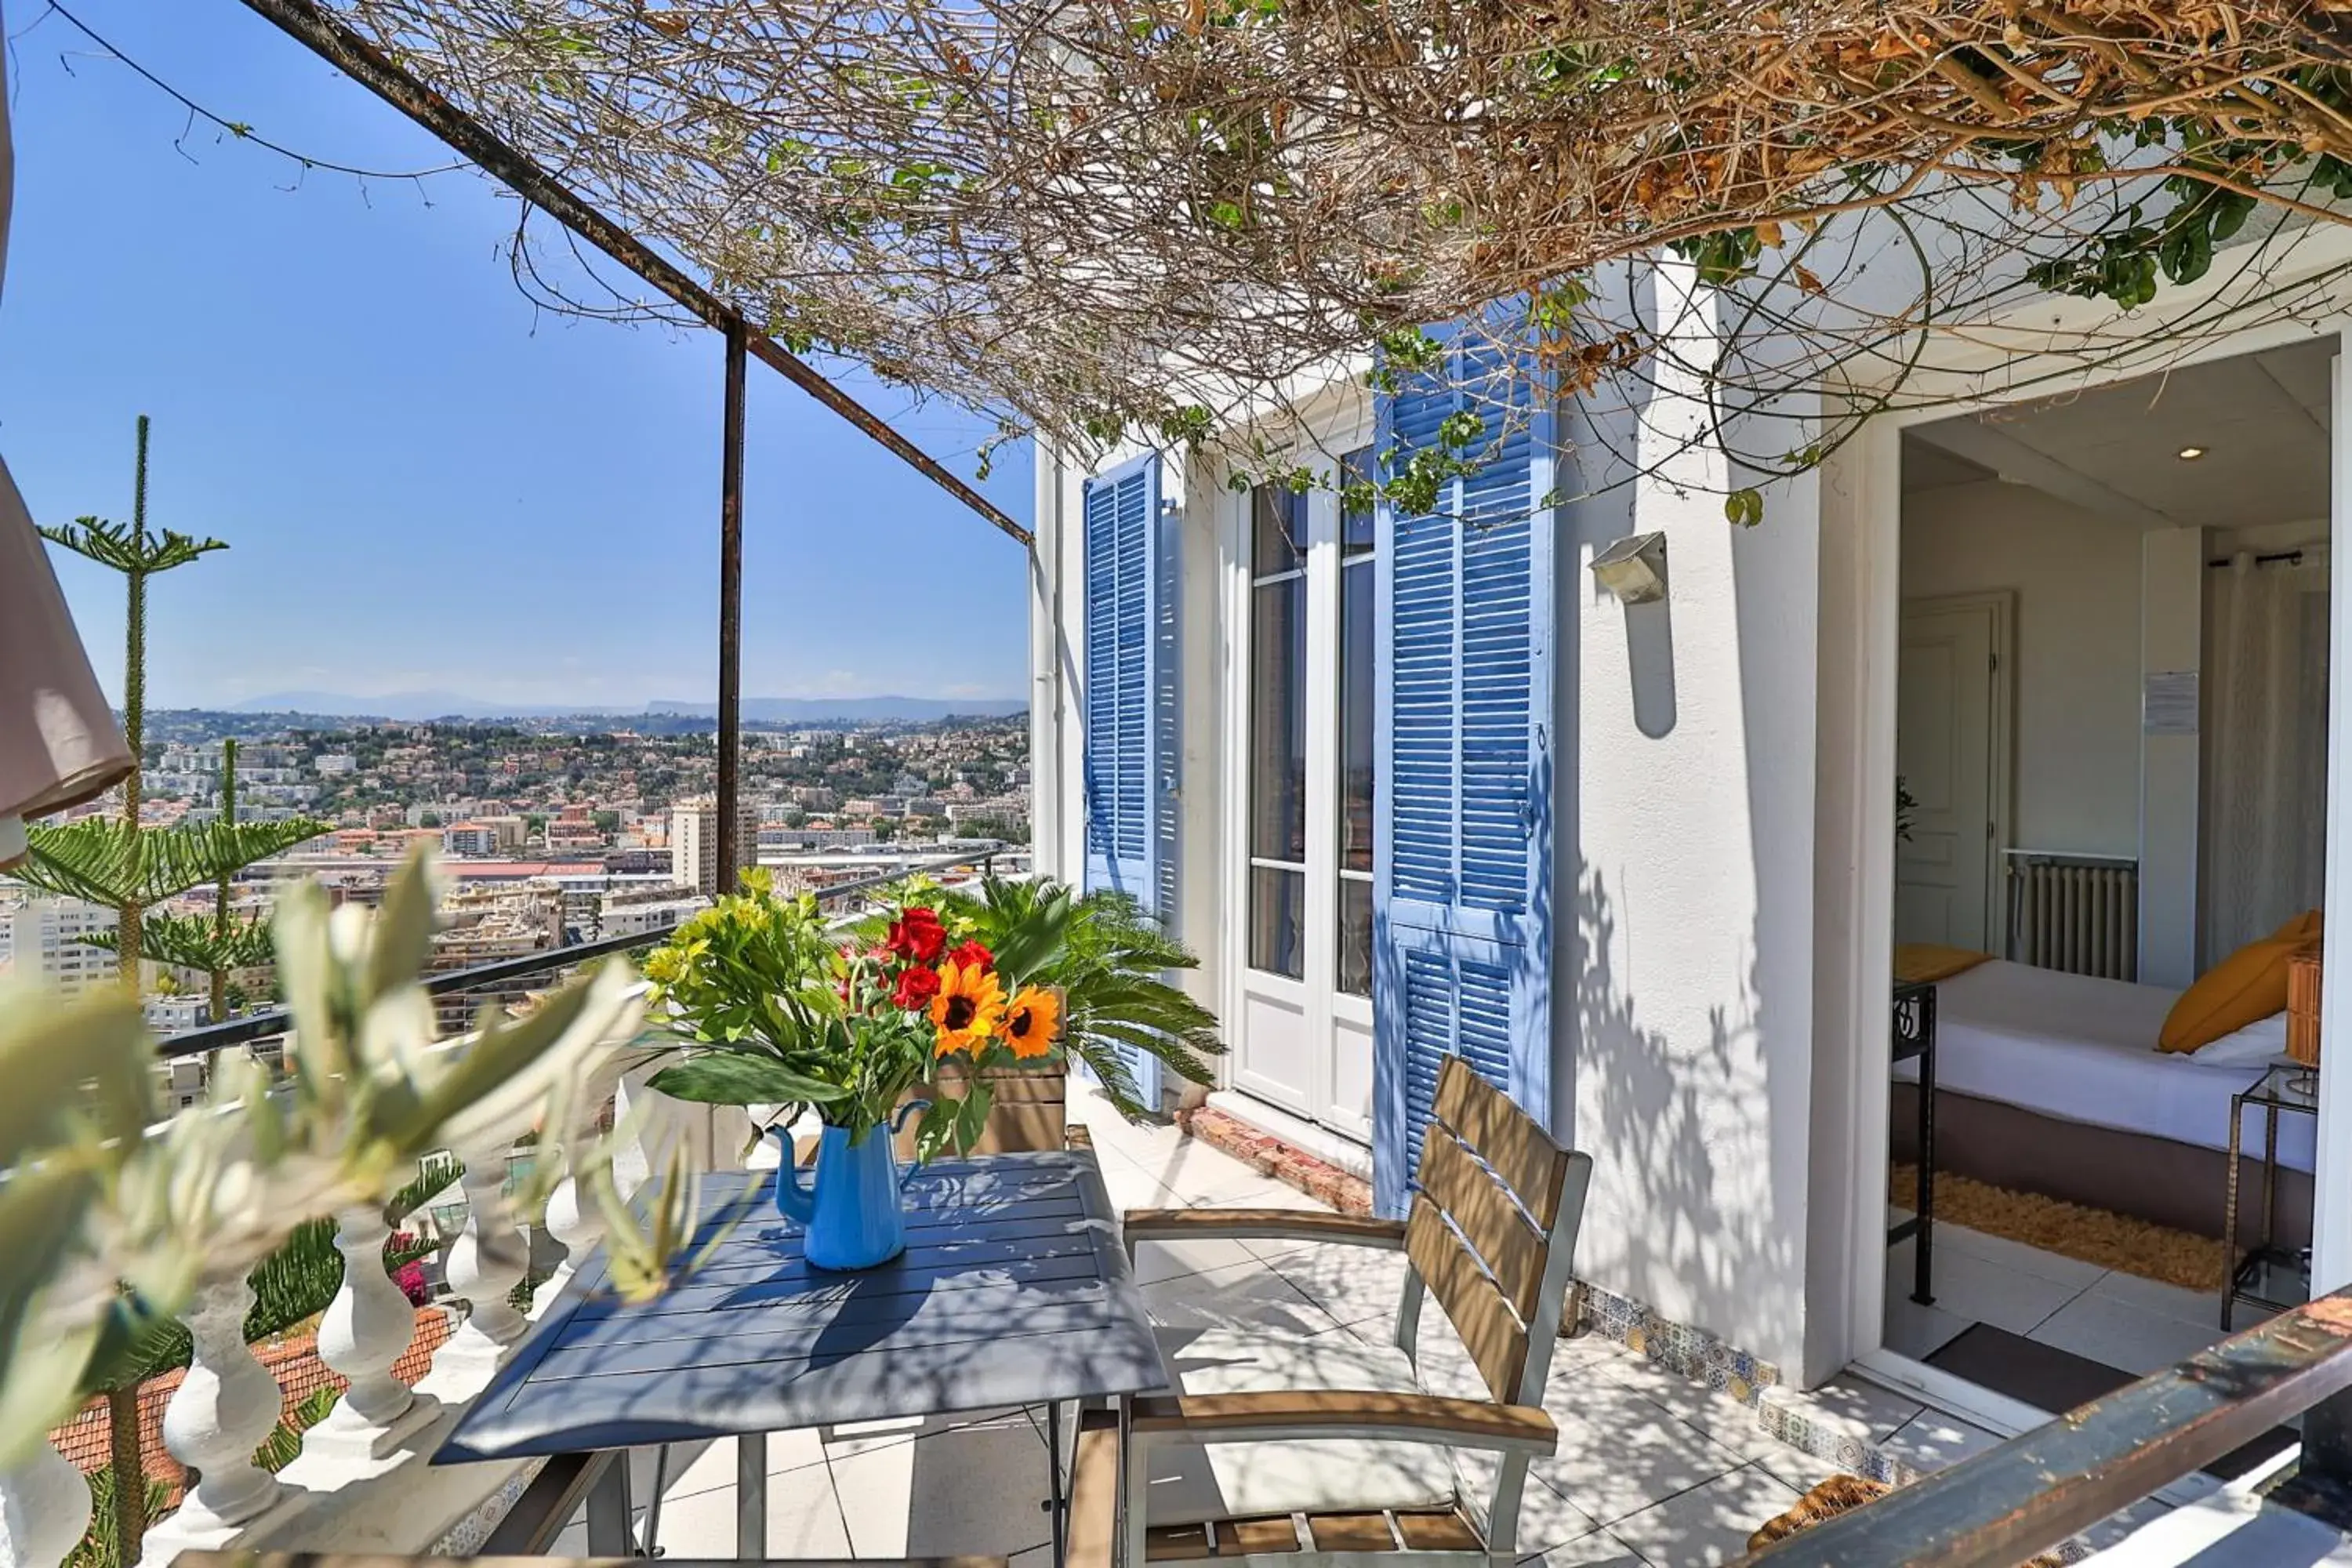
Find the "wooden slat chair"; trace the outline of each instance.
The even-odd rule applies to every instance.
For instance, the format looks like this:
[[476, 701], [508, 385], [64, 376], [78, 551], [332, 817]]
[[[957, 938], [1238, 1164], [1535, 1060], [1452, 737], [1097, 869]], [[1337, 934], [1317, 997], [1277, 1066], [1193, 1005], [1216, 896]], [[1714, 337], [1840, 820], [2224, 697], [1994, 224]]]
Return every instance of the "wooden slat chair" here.
[[[1510, 1563], [1528, 1460], [1556, 1451], [1557, 1431], [1541, 1403], [1591, 1167], [1589, 1156], [1558, 1148], [1535, 1121], [1455, 1057], [1442, 1068], [1408, 1218], [1402, 1221], [1285, 1210], [1134, 1210], [1124, 1218], [1126, 1246], [1204, 1237], [1293, 1238], [1403, 1250], [1409, 1264], [1391, 1345], [1370, 1346], [1346, 1335], [1288, 1340], [1259, 1331], [1160, 1330], [1172, 1393], [1131, 1403], [1117, 1534], [1124, 1568], [1171, 1559], [1255, 1557], [1297, 1564], [1303, 1557], [1405, 1551], [1465, 1562]], [[1459, 1335], [1489, 1400], [1433, 1395], [1415, 1363], [1423, 1292], [1434, 1295]], [[1108, 1539], [1101, 1478], [1081, 1477], [1074, 1491], [1073, 1542]], [[1078, 1437], [1079, 1467], [1117, 1463], [1117, 1436], [1097, 1414]], [[1491, 1487], [1465, 1486], [1468, 1470], [1491, 1468]]]

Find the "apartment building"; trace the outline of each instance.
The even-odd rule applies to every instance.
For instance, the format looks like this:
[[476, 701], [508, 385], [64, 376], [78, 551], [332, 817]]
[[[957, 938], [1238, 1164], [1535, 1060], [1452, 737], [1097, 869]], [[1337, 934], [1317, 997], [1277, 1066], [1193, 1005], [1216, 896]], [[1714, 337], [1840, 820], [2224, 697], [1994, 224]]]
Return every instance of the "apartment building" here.
[[[668, 817], [673, 885], [714, 896], [719, 885], [717, 805], [713, 797], [704, 796], [680, 802], [672, 807]], [[739, 803], [736, 860], [737, 870], [756, 864], [761, 835], [761, 811], [757, 805], [747, 800]]]

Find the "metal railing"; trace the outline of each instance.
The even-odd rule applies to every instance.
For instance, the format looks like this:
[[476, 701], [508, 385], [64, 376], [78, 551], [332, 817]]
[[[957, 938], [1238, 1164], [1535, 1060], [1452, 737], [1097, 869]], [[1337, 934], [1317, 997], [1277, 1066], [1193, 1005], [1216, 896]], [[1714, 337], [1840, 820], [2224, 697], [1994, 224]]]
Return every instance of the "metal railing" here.
[[2293, 1310], [2157, 1373], [1889, 1494], [1878, 1501], [1801, 1531], [1743, 1561], [1759, 1568], [1883, 1568], [1922, 1563], [1945, 1568], [2008, 1568], [2051, 1549], [2300, 1415], [2305, 1416], [2300, 1460], [2267, 1499], [2343, 1531], [2352, 1520], [2352, 1287]]
[[[438, 995], [494, 987], [571, 968], [604, 957], [655, 946], [677, 930], [674, 922], [645, 931], [540, 951], [469, 968], [426, 975], [421, 984], [428, 994]], [[160, 1042], [158, 1056], [163, 1061], [180, 1060], [286, 1033], [293, 1023], [289, 1009], [277, 1008], [173, 1034]], [[945, 856], [900, 864], [889, 871], [812, 890], [821, 904], [894, 884], [910, 876], [974, 865], [986, 876], [1009, 846], [997, 841]]]

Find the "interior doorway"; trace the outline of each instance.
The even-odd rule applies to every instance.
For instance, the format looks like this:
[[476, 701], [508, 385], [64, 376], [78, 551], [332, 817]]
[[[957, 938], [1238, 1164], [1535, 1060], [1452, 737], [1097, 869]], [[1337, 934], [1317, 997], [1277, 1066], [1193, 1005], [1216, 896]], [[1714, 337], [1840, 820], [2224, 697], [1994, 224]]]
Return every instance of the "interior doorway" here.
[[[1878, 614], [1899, 659], [1883, 702], [1895, 729], [1878, 781], [1901, 805], [1885, 889], [1896, 973], [1935, 986], [1935, 1091], [1924, 1092], [1916, 1058], [1863, 1068], [1893, 1076], [1884, 1145], [1865, 1139], [1863, 1160], [1889, 1159], [1890, 1224], [1933, 1204], [1929, 1267], [1921, 1279], [1916, 1238], [1885, 1246], [1879, 1348], [1862, 1358], [1867, 1372], [2013, 1430], [2178, 1361], [2302, 1298], [2312, 1271], [2322, 1087], [2286, 1055], [2288, 963], [2320, 964], [2326, 845], [2336, 338], [2331, 334], [2031, 403], [1907, 424], [1883, 447], [1900, 476], [1897, 564]], [[2208, 1017], [2194, 1005], [2205, 975], [2261, 959], [2253, 1016]], [[2249, 1098], [2233, 1170], [2232, 1103]], [[2236, 1265], [2266, 1243], [2272, 1262], [2242, 1274]], [[2264, 1102], [2279, 1102], [2274, 1144], [2266, 1145]]]
[[1895, 910], [1897, 942], [1996, 951], [2001, 924], [1997, 898], [1998, 851], [2007, 811], [2011, 595], [1997, 593], [1906, 598], [1902, 613], [1897, 696], [1897, 837]]

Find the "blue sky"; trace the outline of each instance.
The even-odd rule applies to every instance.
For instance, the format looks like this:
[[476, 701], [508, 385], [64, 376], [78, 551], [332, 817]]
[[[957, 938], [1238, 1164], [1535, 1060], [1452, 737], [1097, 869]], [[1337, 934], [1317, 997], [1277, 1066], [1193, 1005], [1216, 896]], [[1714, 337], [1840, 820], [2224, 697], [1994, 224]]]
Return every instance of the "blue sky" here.
[[[227, 539], [233, 548], [156, 580], [150, 593], [150, 701], [156, 706], [222, 705], [287, 689], [377, 694], [436, 688], [520, 705], [713, 697], [721, 342], [714, 332], [568, 320], [536, 310], [513, 282], [504, 251], [518, 205], [471, 170], [407, 184], [310, 172], [214, 132], [31, 0], [5, 0], [18, 188], [0, 316], [0, 444], [37, 521], [130, 514], [133, 418], [152, 416], [150, 524]], [[1025, 686], [1024, 558], [1019, 546], [754, 362], [749, 399], [744, 661], [747, 695], [1020, 696]], [[428, 136], [232, 0], [72, 0], [77, 16], [205, 107], [302, 152], [359, 166], [410, 170], [451, 161]], [[851, 389], [967, 479], [986, 422], [851, 375]], [[121, 579], [53, 551], [78, 622], [109, 690], [120, 690]], [[1002, 452], [985, 493], [1024, 523], [1032, 510], [1027, 449]], [[551, 266], [565, 266], [558, 229], [535, 223]]]

